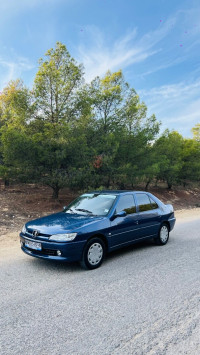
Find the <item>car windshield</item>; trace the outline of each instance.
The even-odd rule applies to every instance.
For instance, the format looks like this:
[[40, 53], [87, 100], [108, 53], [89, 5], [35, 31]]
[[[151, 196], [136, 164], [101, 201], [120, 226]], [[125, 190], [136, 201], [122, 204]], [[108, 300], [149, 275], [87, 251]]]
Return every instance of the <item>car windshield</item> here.
[[68, 206], [65, 210], [66, 213], [73, 213], [85, 215], [98, 216], [106, 216], [109, 212], [116, 198], [116, 195], [109, 194], [89, 193], [88, 194], [84, 194], [79, 197]]

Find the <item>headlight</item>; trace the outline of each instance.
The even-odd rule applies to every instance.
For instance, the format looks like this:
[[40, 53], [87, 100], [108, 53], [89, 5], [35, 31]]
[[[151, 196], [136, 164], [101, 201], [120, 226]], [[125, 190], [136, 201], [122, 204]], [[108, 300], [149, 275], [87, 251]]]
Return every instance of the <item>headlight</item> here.
[[22, 228], [21, 232], [24, 234], [25, 234], [27, 230], [26, 231], [26, 227], [25, 224]]
[[66, 234], [55, 234], [50, 236], [49, 240], [60, 241], [70, 241], [74, 240], [77, 235], [77, 233], [68, 233]]

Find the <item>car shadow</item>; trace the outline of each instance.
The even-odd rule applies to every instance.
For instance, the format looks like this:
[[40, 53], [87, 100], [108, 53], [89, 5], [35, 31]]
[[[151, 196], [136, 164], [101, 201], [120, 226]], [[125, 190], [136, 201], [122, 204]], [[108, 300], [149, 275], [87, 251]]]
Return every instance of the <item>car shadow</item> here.
[[57, 273], [58, 271], [62, 273], [66, 273], [66, 271], [72, 272], [76, 272], [85, 271], [83, 270], [82, 270], [78, 262], [70, 262], [72, 263], [66, 262], [62, 262], [51, 260], [47, 260], [34, 258], [34, 259], [31, 260], [35, 268], [37, 268], [42, 271], [46, 271], [47, 270], [51, 272], [55, 272]]
[[123, 255], [124, 256], [130, 253], [131, 253], [143, 250], [144, 249], [154, 247], [156, 246], [154, 241], [152, 240], [145, 240], [147, 241], [142, 241], [135, 244], [132, 244], [128, 246], [123, 246], [125, 247], [116, 250], [109, 253], [106, 258], [106, 262], [110, 262], [108, 261], [111, 260]]
[[[74, 272], [84, 272], [87, 270], [82, 269], [79, 263], [80, 262], [62, 262], [51, 260], [46, 260], [37, 258], [33, 258], [31, 261], [36, 269], [40, 270], [41, 271], [45, 271], [66, 273], [67, 271], [71, 273]], [[154, 247], [156, 246], [154, 242], [155, 241], [148, 240], [146, 241], [142, 241], [135, 244], [130, 245], [111, 252], [107, 255], [103, 263], [107, 264], [112, 261], [112, 260], [121, 256], [124, 256], [134, 252], [140, 251], [144, 249]]]

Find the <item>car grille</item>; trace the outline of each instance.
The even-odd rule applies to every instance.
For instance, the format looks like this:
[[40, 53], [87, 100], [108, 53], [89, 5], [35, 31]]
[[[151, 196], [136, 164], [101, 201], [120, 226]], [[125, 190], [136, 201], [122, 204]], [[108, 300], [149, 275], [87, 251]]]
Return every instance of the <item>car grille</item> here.
[[[26, 231], [27, 236], [29, 236], [35, 239], [34, 235], [33, 237], [33, 231], [35, 230], [31, 229], [27, 229], [27, 233]], [[37, 237], [49, 238], [50, 235], [48, 234], [44, 234], [39, 232], [39, 233]]]
[[39, 250], [35, 250], [27, 247], [25, 248], [29, 250], [33, 253], [31, 254], [40, 255], [44, 255], [57, 256], [57, 251], [52, 249], [42, 249], [41, 251]]
[[57, 251], [56, 250], [48, 249], [44, 249], [40, 252], [46, 255], [57, 256]]

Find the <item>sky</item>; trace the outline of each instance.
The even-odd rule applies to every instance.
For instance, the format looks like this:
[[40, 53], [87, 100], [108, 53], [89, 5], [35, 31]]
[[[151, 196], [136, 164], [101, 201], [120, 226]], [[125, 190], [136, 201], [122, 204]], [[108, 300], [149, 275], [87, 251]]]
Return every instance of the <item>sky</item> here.
[[48, 49], [55, 47], [55, 43], [59, 41], [65, 44], [72, 57], [84, 65], [86, 83], [98, 76], [102, 77], [108, 70], [115, 71], [122, 69], [125, 79], [137, 92], [148, 108], [148, 115], [155, 114], [157, 119], [162, 122], [161, 131], [165, 129], [176, 130], [185, 137], [192, 137], [191, 128], [200, 122], [200, 1], [195, 0], [64, 0], [0, 0], [0, 91], [4, 88], [10, 80], [21, 78], [28, 87], [32, 87], [35, 75], [38, 69], [38, 61]]

